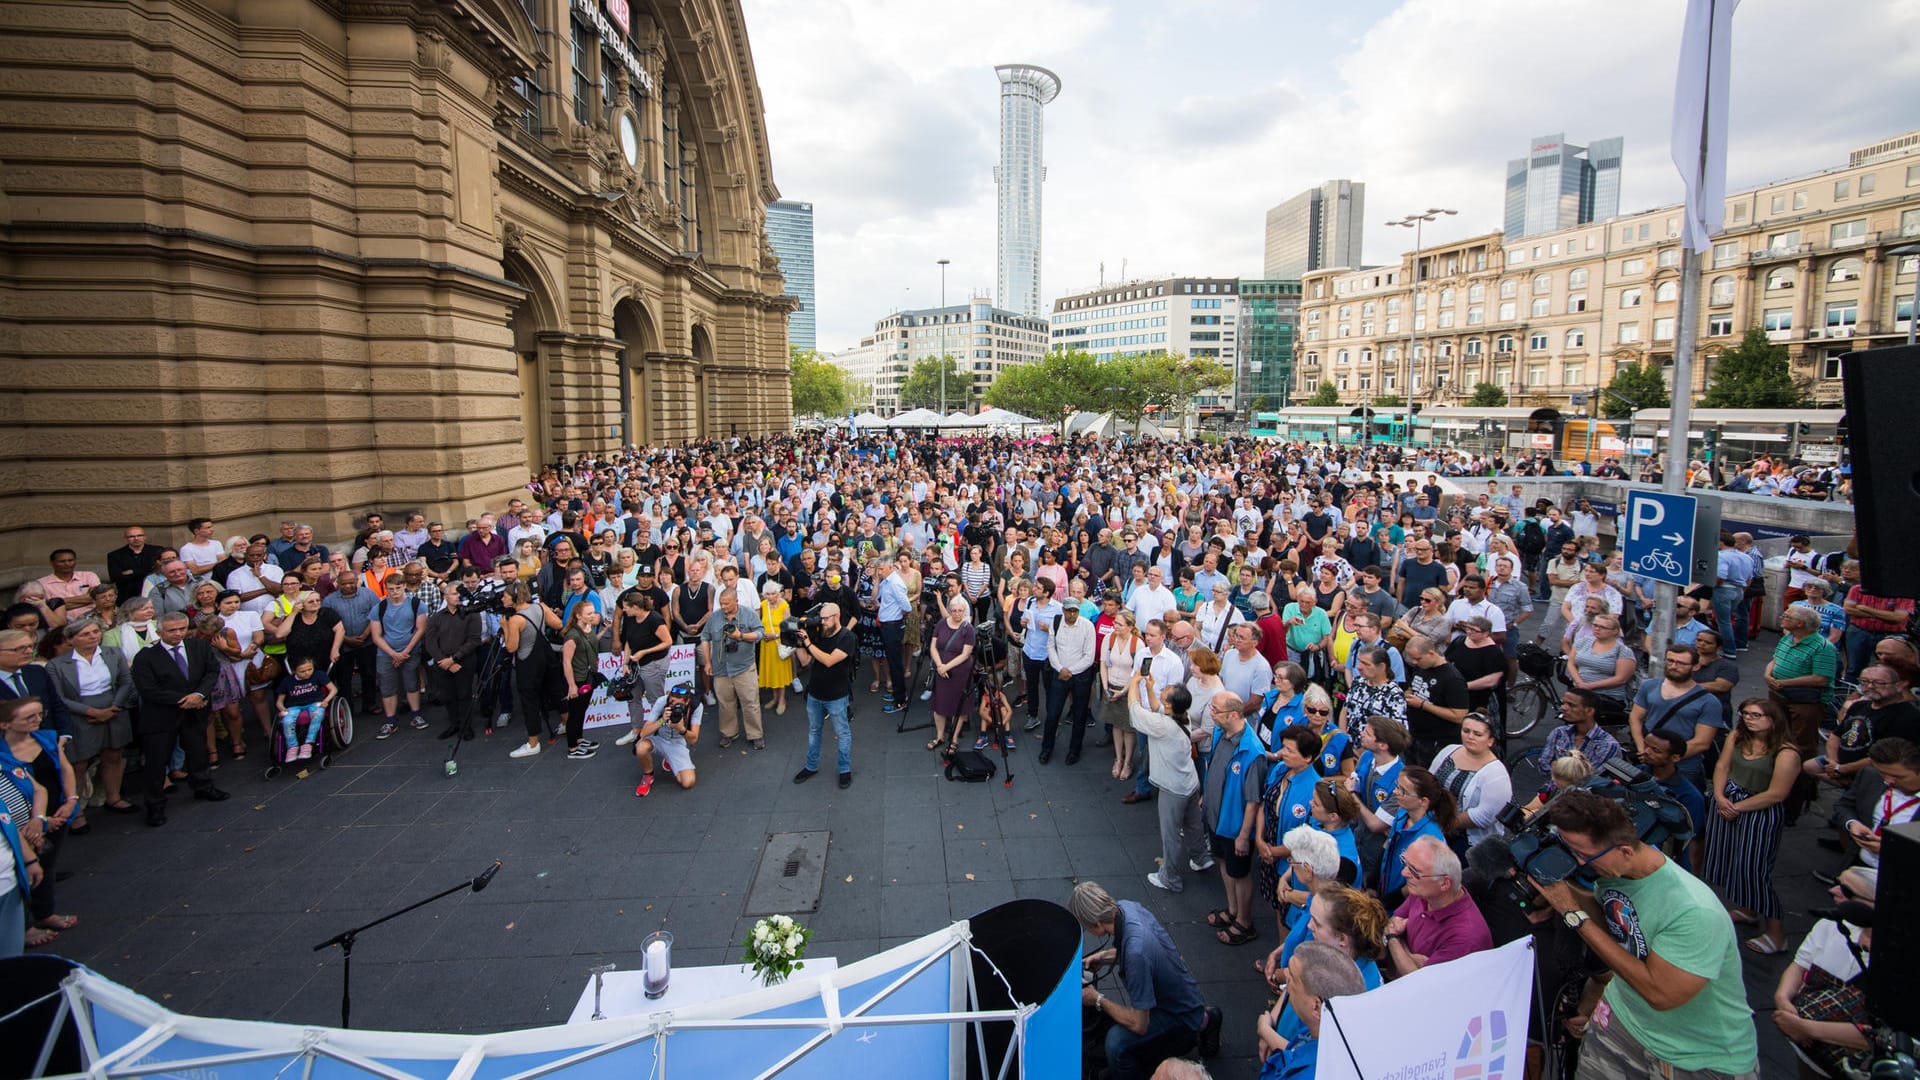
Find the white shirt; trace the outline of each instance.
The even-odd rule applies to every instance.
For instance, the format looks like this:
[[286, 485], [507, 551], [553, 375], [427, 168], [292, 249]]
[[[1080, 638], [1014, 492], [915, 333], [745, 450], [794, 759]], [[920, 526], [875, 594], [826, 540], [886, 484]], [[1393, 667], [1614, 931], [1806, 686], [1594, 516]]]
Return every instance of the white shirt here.
[[1048, 663], [1057, 670], [1065, 669], [1069, 675], [1078, 675], [1090, 669], [1094, 662], [1097, 637], [1092, 621], [1083, 616], [1071, 623], [1063, 618], [1050, 635], [1048, 645]]
[[[1887, 827], [1915, 821], [1920, 812], [1920, 795], [1908, 795], [1889, 785], [1878, 799], [1873, 801], [1868, 822], [1875, 835], [1881, 835]], [[1862, 849], [1859, 854], [1862, 862], [1869, 866], [1878, 867], [1880, 863], [1880, 853]]]
[[1244, 622], [1244, 618], [1229, 601], [1222, 612], [1214, 602], [1210, 601], [1196, 608], [1195, 617], [1196, 644], [1204, 645], [1218, 653], [1229, 651], [1222, 632], [1223, 628]]
[[[210, 566], [219, 562], [225, 557], [225, 549], [218, 541], [211, 540], [203, 542], [195, 541], [181, 546], [177, 554], [191, 567], [198, 565]], [[206, 571], [196, 571], [197, 575]]]
[[1153, 684], [1156, 698], [1167, 689], [1176, 685], [1183, 685], [1187, 676], [1186, 666], [1179, 654], [1164, 645], [1156, 656], [1143, 646], [1133, 657], [1132, 670], [1135, 674], [1140, 672], [1144, 663], [1151, 660], [1152, 664], [1149, 676]]
[[[256, 572], [244, 565], [238, 567], [229, 574], [225, 587], [244, 594], [279, 584], [286, 572], [272, 562], [266, 562]], [[277, 589], [270, 589], [266, 593], [244, 602], [241, 609], [246, 612], [258, 613], [269, 609], [281, 591]]]
[[97, 648], [91, 662], [81, 656], [76, 649], [72, 654], [78, 677], [78, 692], [83, 697], [108, 694], [112, 688], [110, 669], [105, 661], [103, 650]]
[[[252, 645], [252, 635], [263, 630], [263, 622], [259, 613], [244, 607], [230, 616], [223, 616], [225, 628], [233, 632], [239, 646], [244, 649]], [[229, 666], [240, 666], [240, 662], [231, 661], [221, 657]], [[260, 663], [260, 654], [256, 653], [252, 663]], [[273, 604], [270, 598], [267, 603]]]
[[1447, 609], [1446, 616], [1457, 628], [1461, 621], [1471, 616], [1480, 616], [1486, 618], [1491, 624], [1491, 633], [1503, 633], [1507, 628], [1504, 614], [1501, 609], [1490, 601], [1484, 599], [1478, 604], [1473, 603], [1462, 597], [1453, 601]]
[[1146, 585], [1135, 589], [1127, 603], [1127, 609], [1135, 615], [1137, 624], [1143, 631], [1147, 623], [1155, 619], [1162, 619], [1170, 612], [1177, 610], [1177, 602], [1171, 591], [1163, 585], [1157, 587]]

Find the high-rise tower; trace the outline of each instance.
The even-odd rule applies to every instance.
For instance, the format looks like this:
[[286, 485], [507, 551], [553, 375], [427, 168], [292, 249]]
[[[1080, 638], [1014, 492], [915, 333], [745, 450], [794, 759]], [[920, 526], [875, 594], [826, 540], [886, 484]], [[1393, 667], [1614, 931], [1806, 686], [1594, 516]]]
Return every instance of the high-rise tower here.
[[1265, 241], [1265, 277], [1270, 280], [1297, 280], [1304, 272], [1335, 267], [1357, 268], [1361, 266], [1365, 183], [1341, 179], [1328, 181], [1270, 209], [1266, 214]]
[[800, 307], [790, 315], [788, 323], [788, 343], [792, 347], [810, 350], [816, 348], [816, 324], [814, 261], [814, 216], [812, 203], [781, 200], [769, 204], [766, 228], [769, 242], [778, 256], [787, 294], [800, 299]]
[[1567, 143], [1563, 133], [1534, 137], [1527, 157], [1508, 161], [1505, 192], [1505, 234], [1511, 239], [1617, 217], [1623, 140], [1620, 136], [1596, 141], [1587, 147]]
[[995, 303], [1001, 308], [1044, 319], [1041, 300], [1042, 214], [1042, 186], [1046, 173], [1043, 156], [1043, 107], [1055, 99], [1062, 83], [1052, 71], [1032, 65], [1010, 64], [995, 67], [1001, 84], [999, 165], [994, 170], [997, 193], [997, 265]]

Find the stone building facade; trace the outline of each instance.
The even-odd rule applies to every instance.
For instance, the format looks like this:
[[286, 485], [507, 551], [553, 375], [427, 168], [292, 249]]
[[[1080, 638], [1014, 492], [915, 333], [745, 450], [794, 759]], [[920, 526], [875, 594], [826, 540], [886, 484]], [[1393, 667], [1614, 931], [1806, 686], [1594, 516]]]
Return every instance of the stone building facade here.
[[68, 544], [94, 565], [128, 523], [146, 524], [155, 543], [177, 543], [185, 519], [213, 516], [223, 537], [296, 517], [335, 537], [367, 511], [421, 510], [451, 526], [500, 503], [546, 461], [630, 442], [670, 443], [789, 427], [786, 317], [793, 307], [765, 234], [766, 204], [776, 199], [757, 83], [739, 0], [123, 0], [21, 0], [0, 8], [0, 230], [0, 415], [4, 421], [0, 576], [44, 571], [47, 549]]

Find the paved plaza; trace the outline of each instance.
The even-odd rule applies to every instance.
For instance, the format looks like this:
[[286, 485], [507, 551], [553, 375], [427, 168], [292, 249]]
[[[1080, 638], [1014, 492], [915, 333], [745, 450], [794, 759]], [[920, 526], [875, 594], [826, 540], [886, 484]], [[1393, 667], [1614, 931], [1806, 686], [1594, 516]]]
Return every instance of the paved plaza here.
[[[1108, 777], [1111, 750], [1090, 750], [1076, 767], [1035, 765], [1036, 739], [1022, 734], [1011, 786], [946, 782], [922, 732], [899, 733], [861, 686], [856, 705], [853, 787], [839, 791], [829, 769], [804, 786], [790, 782], [805, 753], [804, 710], [768, 717], [767, 750], [698, 748], [699, 785], [685, 792], [662, 780], [646, 800], [633, 797], [638, 768], [603, 728], [600, 756], [578, 763], [551, 749], [529, 762], [507, 760], [517, 729], [465, 744], [457, 778], [443, 773], [446, 744], [418, 731], [375, 742], [369, 725], [333, 768], [264, 780], [261, 751], [214, 774], [233, 799], [204, 804], [176, 794], [166, 828], [96, 811], [92, 834], [68, 841], [61, 907], [82, 919], [53, 949], [184, 1013], [299, 1023], [337, 1024], [342, 963], [336, 950], [315, 954], [314, 943], [504, 863], [484, 893], [453, 897], [361, 935], [354, 955], [355, 1026], [474, 1033], [565, 1022], [595, 964], [637, 968], [641, 938], [658, 927], [675, 933], [677, 965], [736, 963], [752, 921], [741, 914], [767, 833], [830, 829], [832, 838], [811, 953], [850, 962], [1018, 896], [1064, 901], [1074, 881], [1091, 878], [1151, 908], [1168, 927], [1210, 1000], [1225, 1009], [1227, 1036], [1216, 1076], [1253, 1076], [1252, 1021], [1263, 994], [1248, 966], [1274, 944], [1269, 920], [1256, 943], [1235, 949], [1216, 943], [1203, 917], [1219, 901], [1218, 875], [1191, 875], [1187, 892], [1171, 896], [1145, 883], [1160, 848], [1152, 806], [1121, 804], [1126, 786]], [[1815, 828], [1806, 820], [1786, 836], [1780, 879], [1795, 943], [1824, 896], [1808, 874], [1839, 859], [1814, 847]], [[1785, 957], [1745, 957], [1750, 1001], [1765, 1009]], [[1766, 1075], [1790, 1075], [1792, 1056], [1765, 1012], [1757, 1015]], [[1771, 633], [1741, 661], [1746, 686], [1757, 685]]]

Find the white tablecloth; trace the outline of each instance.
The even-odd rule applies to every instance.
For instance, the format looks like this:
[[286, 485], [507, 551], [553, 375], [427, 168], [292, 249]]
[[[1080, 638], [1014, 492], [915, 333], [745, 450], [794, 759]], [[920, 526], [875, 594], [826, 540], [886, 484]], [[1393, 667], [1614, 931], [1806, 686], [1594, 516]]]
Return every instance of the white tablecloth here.
[[[601, 1013], [606, 1017], [650, 1014], [665, 1010], [692, 1006], [761, 989], [761, 983], [744, 964], [676, 968], [672, 974], [667, 993], [655, 1000], [648, 1000], [644, 994], [642, 970], [617, 970], [605, 973], [601, 997]], [[587, 1023], [594, 1014], [594, 980], [590, 975], [567, 1023]], [[791, 977], [814, 977], [837, 970], [837, 957], [807, 957], [804, 966]]]

